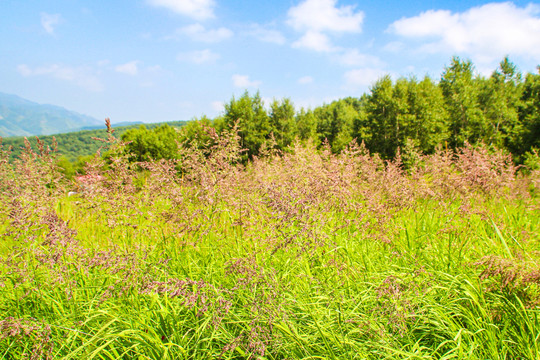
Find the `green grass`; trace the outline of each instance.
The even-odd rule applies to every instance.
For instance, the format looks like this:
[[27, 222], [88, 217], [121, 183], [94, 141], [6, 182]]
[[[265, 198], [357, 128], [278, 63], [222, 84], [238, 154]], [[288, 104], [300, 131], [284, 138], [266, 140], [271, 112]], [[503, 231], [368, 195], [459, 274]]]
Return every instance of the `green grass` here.
[[[39, 353], [38, 358], [71, 359], [526, 359], [540, 359], [540, 270], [540, 216], [538, 199], [522, 189], [529, 184], [501, 186], [493, 192], [482, 192], [471, 185], [468, 192], [447, 192], [410, 175], [399, 175], [404, 184], [384, 190], [384, 173], [375, 182], [363, 183], [353, 173], [343, 172], [342, 178], [354, 183], [338, 182], [332, 159], [311, 170], [270, 159], [212, 184], [196, 182], [163, 183], [161, 193], [151, 182], [133, 193], [118, 191], [95, 196], [55, 196], [42, 211], [28, 205], [16, 219], [6, 211], [2, 213], [0, 280], [0, 358], [19, 359]], [[421, 189], [432, 189], [436, 194], [429, 195]], [[15, 206], [4, 198], [6, 208]], [[319, 160], [314, 152], [312, 165]]]

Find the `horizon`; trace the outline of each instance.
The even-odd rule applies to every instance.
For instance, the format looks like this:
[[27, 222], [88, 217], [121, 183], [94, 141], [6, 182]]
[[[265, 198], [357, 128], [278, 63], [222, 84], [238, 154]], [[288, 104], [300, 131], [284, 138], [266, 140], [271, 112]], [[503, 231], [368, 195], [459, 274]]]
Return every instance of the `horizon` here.
[[36, 103], [54, 105], [102, 120], [108, 117], [114, 123], [133, 122], [152, 123], [194, 119], [203, 115], [213, 118], [223, 112], [223, 104], [247, 91], [254, 93], [258, 91], [267, 105], [273, 99], [290, 98], [297, 109], [314, 107], [348, 96], [361, 97], [380, 76], [388, 74], [393, 78], [427, 75], [437, 81], [453, 56], [471, 60], [480, 75], [488, 76], [507, 55], [522, 73], [535, 72], [540, 60], [540, 4], [526, 1], [497, 2], [473, 1], [393, 2], [389, 3], [325, 0], [286, 1], [238, 4], [228, 0], [141, 0], [133, 3], [98, 4], [86, 1], [75, 4], [68, 1], [30, 1], [23, 2], [9, 1], [0, 4], [0, 11], [10, 15], [0, 26], [0, 36], [5, 54], [0, 60], [1, 92], [13, 94]]

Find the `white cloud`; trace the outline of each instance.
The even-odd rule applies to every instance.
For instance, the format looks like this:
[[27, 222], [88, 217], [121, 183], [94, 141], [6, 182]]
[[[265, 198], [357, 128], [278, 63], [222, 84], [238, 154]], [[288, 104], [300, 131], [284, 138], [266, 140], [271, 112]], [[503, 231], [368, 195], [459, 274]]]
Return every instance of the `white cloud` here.
[[366, 87], [371, 85], [387, 73], [382, 70], [377, 68], [362, 68], [348, 71], [344, 75], [345, 82], [347, 87], [351, 88]]
[[41, 13], [41, 24], [45, 31], [49, 34], [54, 34], [55, 26], [59, 24], [61, 20], [61, 18], [60, 14], [55, 14]]
[[233, 36], [233, 32], [229, 29], [224, 27], [221, 27], [217, 29], [206, 29], [203, 25], [199, 24], [194, 24], [179, 29], [175, 32], [180, 35], [185, 35], [191, 38], [192, 40], [210, 43], [217, 42], [227, 39]]
[[203, 20], [215, 17], [214, 13], [215, 1], [213, 0], [148, 0], [148, 3], [154, 6], [164, 7], [174, 12], [193, 18], [197, 20]]
[[429, 10], [417, 16], [409, 18], [403, 18], [391, 24], [389, 28], [390, 31], [406, 37], [418, 37], [431, 36], [435, 37], [443, 35], [446, 32], [459, 26], [459, 15], [453, 14], [447, 10]]
[[48, 66], [32, 68], [24, 64], [22, 64], [17, 66], [17, 71], [22, 75], [26, 77], [35, 76], [51, 76], [54, 78], [70, 82], [80, 87], [90, 91], [98, 92], [103, 90], [103, 85], [91, 69], [87, 67], [73, 67], [55, 64]]
[[191, 62], [196, 64], [211, 63], [217, 61], [220, 57], [220, 55], [211, 51], [210, 49], [206, 49], [202, 50], [179, 53], [177, 56], [177, 60]]
[[138, 62], [140, 61], [132, 61], [127, 63], [119, 65], [115, 67], [115, 71], [125, 74], [129, 75], [134, 76], [138, 74]]
[[362, 30], [362, 25], [364, 17], [364, 13], [360, 11], [356, 12], [354, 6], [337, 6], [337, 0], [306, 0], [296, 6], [291, 7], [288, 12], [287, 24], [296, 30], [304, 33], [300, 39], [293, 43], [293, 47], [310, 49], [321, 52], [331, 52], [339, 49], [333, 46], [327, 33], [360, 33]]
[[361, 32], [364, 15], [362, 11], [355, 12], [353, 6], [346, 6], [336, 7], [337, 0], [305, 0], [305, 1], [289, 9], [287, 23], [296, 30], [301, 31], [316, 31], [320, 32], [324, 31], [345, 32]]
[[236, 74], [232, 76], [232, 80], [235, 87], [244, 88], [249, 88], [254, 87], [254, 88], [258, 87], [261, 83], [260, 81], [250, 81], [249, 76], [245, 75]]
[[299, 84], [310, 84], [314, 82], [314, 81], [313, 77], [309, 76], [305, 76], [298, 79], [298, 81]]
[[474, 61], [487, 62], [499, 60], [506, 55], [518, 55], [536, 58], [540, 57], [540, 6], [531, 4], [525, 7], [519, 7], [510, 2], [492, 3], [472, 8], [462, 13], [453, 13], [447, 10], [431, 10], [414, 17], [403, 18], [390, 25], [388, 32], [394, 33], [403, 37], [425, 41], [419, 48], [422, 52], [437, 53], [464, 54], [472, 57]]
[[295, 48], [303, 48], [313, 50], [320, 52], [331, 52], [337, 50], [337, 48], [333, 46], [328, 36], [322, 33], [314, 31], [308, 31], [298, 40], [291, 45]]
[[382, 66], [382, 61], [377, 57], [372, 55], [360, 53], [357, 49], [344, 49], [340, 54], [336, 54], [336, 58], [340, 64], [347, 66]]
[[254, 24], [248, 32], [248, 34], [260, 40], [261, 41], [275, 44], [282, 45], [286, 42], [286, 40], [282, 33], [276, 30], [272, 29], [268, 29], [258, 24]]

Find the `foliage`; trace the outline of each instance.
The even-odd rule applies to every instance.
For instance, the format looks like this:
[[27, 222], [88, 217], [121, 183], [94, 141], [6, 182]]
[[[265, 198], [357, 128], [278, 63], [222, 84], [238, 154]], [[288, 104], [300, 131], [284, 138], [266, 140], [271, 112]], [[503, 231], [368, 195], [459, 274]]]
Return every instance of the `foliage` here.
[[523, 89], [520, 106], [519, 117], [519, 122], [518, 126], [520, 130], [518, 137], [511, 149], [517, 154], [523, 154], [533, 148], [540, 148], [540, 65], [538, 68], [538, 74], [527, 74], [527, 75], [523, 84]]
[[166, 159], [173, 159], [177, 158], [178, 150], [178, 142], [180, 139], [178, 132], [167, 124], [164, 124], [152, 130], [148, 130], [143, 124], [137, 129], [131, 129], [122, 135], [122, 141], [127, 142], [125, 150], [130, 156], [130, 160], [138, 162], [144, 161]]
[[264, 107], [263, 101], [258, 92], [251, 97], [247, 91], [238, 99], [232, 98], [228, 104], [225, 104], [225, 113], [223, 117], [225, 123], [228, 128], [238, 124], [240, 130], [239, 133], [242, 145], [246, 150], [246, 158], [256, 155], [263, 144], [270, 138], [270, 134], [272, 130], [269, 117]]
[[297, 126], [295, 118], [295, 109], [291, 99], [286, 98], [279, 101], [274, 99], [270, 105], [269, 120], [271, 132], [276, 142], [276, 147], [281, 150], [284, 150], [293, 143], [297, 133]]

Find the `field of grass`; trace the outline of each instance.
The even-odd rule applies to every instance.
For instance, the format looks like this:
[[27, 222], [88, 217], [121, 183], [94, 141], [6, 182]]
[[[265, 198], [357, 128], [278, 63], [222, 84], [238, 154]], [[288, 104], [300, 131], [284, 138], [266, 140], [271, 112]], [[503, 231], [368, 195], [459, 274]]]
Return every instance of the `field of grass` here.
[[12, 359], [540, 359], [540, 174], [518, 175], [508, 156], [468, 147], [456, 154], [446, 151], [418, 158], [416, 166], [404, 171], [399, 159], [385, 163], [356, 145], [337, 155], [299, 143], [287, 154], [268, 153], [244, 167], [237, 164], [240, 152], [234, 133], [217, 140], [217, 145], [207, 151], [184, 149], [182, 160], [131, 164], [119, 156], [105, 168], [98, 158], [90, 164], [84, 193], [68, 197], [66, 192], [76, 187], [56, 174], [51, 154], [25, 154], [20, 162], [10, 164], [4, 151], [0, 161], [0, 358]]

